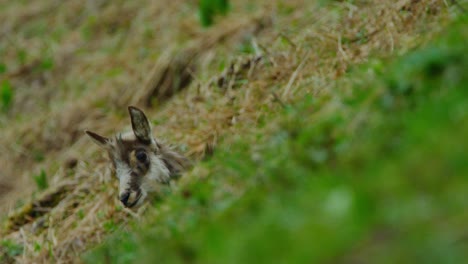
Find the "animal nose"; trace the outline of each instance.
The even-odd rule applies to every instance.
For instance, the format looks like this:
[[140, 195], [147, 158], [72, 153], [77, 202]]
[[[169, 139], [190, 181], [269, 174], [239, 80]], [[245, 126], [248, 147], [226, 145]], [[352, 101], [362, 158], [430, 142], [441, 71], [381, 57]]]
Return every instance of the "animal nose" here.
[[128, 206], [128, 201], [130, 196], [130, 192], [124, 192], [124, 193], [120, 195], [119, 200], [122, 202], [124, 206]]
[[126, 190], [125, 192], [119, 195], [119, 199], [122, 203], [124, 206], [129, 208], [134, 206], [138, 204], [139, 200], [142, 198], [143, 194], [141, 191], [142, 190]]

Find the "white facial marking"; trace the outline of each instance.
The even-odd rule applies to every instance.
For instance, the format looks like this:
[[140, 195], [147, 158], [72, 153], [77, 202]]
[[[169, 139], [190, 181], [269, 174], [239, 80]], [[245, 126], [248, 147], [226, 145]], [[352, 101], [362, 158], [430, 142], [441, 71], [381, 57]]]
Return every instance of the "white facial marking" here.
[[[134, 191], [130, 191], [128, 202], [131, 203], [139, 198], [134, 206], [137, 207], [141, 205], [145, 200], [149, 192], [157, 191], [161, 184], [162, 183], [168, 183], [170, 179], [170, 172], [163, 161], [161, 156], [149, 151], [148, 158], [150, 161], [150, 167], [145, 175], [140, 175], [142, 179], [140, 187], [141, 197], [136, 197], [140, 194]], [[116, 168], [116, 173], [119, 180], [119, 195], [122, 195], [128, 191], [130, 187], [132, 169], [128, 164], [119, 159], [115, 158], [114, 160]], [[120, 134], [119, 136], [122, 140], [129, 141], [136, 140], [136, 137], [132, 131]], [[151, 143], [154, 147], [157, 146], [155, 138], [151, 138]]]
[[131, 191], [128, 200], [129, 203], [133, 203], [138, 197], [138, 196], [137, 192], [133, 191]]
[[170, 174], [169, 169], [165, 165], [160, 156], [151, 153], [149, 156], [150, 161], [150, 167], [147, 174], [144, 177], [141, 185], [141, 189], [144, 193], [144, 197], [149, 192], [155, 191], [160, 184], [163, 183], [169, 182]]
[[116, 174], [119, 180], [119, 195], [123, 194], [126, 190], [130, 188], [129, 183], [130, 185], [131, 174], [131, 170], [129, 166], [125, 163], [119, 160], [115, 160], [116, 166]]
[[147, 192], [142, 189], [141, 192], [141, 196], [140, 198], [135, 205], [135, 207], [137, 207], [141, 205], [145, 200], [147, 196]]
[[164, 163], [160, 156], [156, 155], [152, 154], [154, 155], [151, 155], [151, 161], [148, 178], [151, 180], [155, 180], [164, 183], [168, 182], [170, 178], [170, 172], [169, 170]]

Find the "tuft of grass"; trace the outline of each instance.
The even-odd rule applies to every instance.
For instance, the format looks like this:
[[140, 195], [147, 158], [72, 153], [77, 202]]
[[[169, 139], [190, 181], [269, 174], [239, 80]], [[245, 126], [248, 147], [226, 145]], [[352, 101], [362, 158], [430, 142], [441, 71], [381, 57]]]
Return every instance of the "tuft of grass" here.
[[226, 15], [229, 10], [230, 6], [228, 0], [200, 0], [199, 3], [199, 15], [202, 26], [206, 27], [210, 26], [214, 23], [214, 19], [216, 15]]
[[2, 112], [4, 112], [8, 111], [11, 106], [13, 102], [13, 90], [11, 85], [9, 81], [8, 80], [4, 80], [1, 85], [0, 90], [0, 108]]
[[106, 232], [111, 232], [117, 230], [118, 226], [114, 221], [114, 220], [110, 219], [112, 220], [109, 220], [103, 223], [103, 227]]
[[48, 182], [47, 176], [45, 170], [42, 169], [39, 174], [35, 175], [34, 174], [34, 178], [37, 188], [41, 191], [47, 189], [49, 185]]
[[34, 242], [34, 252], [40, 252], [41, 251], [42, 247], [38, 242]]
[[18, 62], [22, 65], [26, 64], [28, 57], [28, 53], [23, 49], [19, 49], [16, 54]]
[[14, 260], [13, 259], [13, 258], [23, 253], [23, 246], [12, 241], [7, 239], [0, 241], [0, 262], [3, 263], [3, 262], [8, 263]]
[[45, 71], [50, 70], [54, 67], [54, 62], [53, 58], [47, 57], [48, 58], [43, 58], [41, 61], [40, 66], [39, 66], [41, 70]]
[[7, 71], [7, 67], [4, 63], [0, 63], [0, 74], [2, 74], [6, 72]]

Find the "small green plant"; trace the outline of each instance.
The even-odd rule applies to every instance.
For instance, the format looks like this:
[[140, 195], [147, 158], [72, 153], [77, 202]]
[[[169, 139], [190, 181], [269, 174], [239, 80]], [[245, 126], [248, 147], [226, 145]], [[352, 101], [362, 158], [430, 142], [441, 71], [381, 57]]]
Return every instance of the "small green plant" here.
[[23, 246], [15, 243], [10, 240], [2, 240], [0, 244], [0, 262], [3, 263], [3, 261], [7, 262], [11, 261], [13, 257], [20, 255], [23, 251]]
[[114, 221], [114, 220], [111, 219], [111, 220], [104, 222], [103, 226], [104, 228], [107, 232], [112, 232], [116, 230], [118, 226]]
[[95, 29], [97, 22], [97, 18], [94, 16], [89, 16], [86, 21], [83, 25], [81, 29], [81, 34], [84, 39], [88, 40], [92, 38], [95, 33]]
[[34, 252], [40, 252], [42, 248], [42, 247], [37, 241], [35, 242], [34, 243]]
[[50, 70], [54, 67], [54, 63], [53, 58], [47, 57], [42, 60], [40, 65], [40, 69], [44, 71]]
[[10, 108], [13, 101], [13, 90], [9, 81], [8, 80], [4, 80], [1, 85], [0, 90], [0, 108], [2, 112], [5, 112]]
[[39, 190], [43, 190], [47, 188], [48, 188], [48, 182], [46, 172], [44, 170], [40, 170], [42, 171], [37, 175], [34, 176], [34, 179]]
[[84, 219], [84, 217], [85, 215], [83, 210], [81, 208], [77, 213], [78, 217], [80, 220]]
[[200, 21], [202, 25], [202, 26], [207, 27], [212, 25], [214, 21], [214, 17], [219, 14], [224, 15], [228, 12], [230, 7], [229, 2], [228, 0], [200, 0], [199, 5], [199, 11]]
[[24, 49], [21, 49], [17, 51], [17, 58], [20, 64], [23, 65], [25, 64], [28, 58], [28, 54], [27, 53]]
[[1, 63], [0, 64], [0, 74], [2, 74], [6, 72], [7, 68], [5, 64]]

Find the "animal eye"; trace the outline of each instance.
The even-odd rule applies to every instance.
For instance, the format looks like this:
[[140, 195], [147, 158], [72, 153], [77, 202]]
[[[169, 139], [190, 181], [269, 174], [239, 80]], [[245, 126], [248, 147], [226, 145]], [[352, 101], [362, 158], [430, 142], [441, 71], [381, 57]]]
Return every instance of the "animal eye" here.
[[139, 160], [137, 161], [144, 162], [147, 160], [147, 154], [143, 151], [138, 152], [136, 154], [136, 158]]

